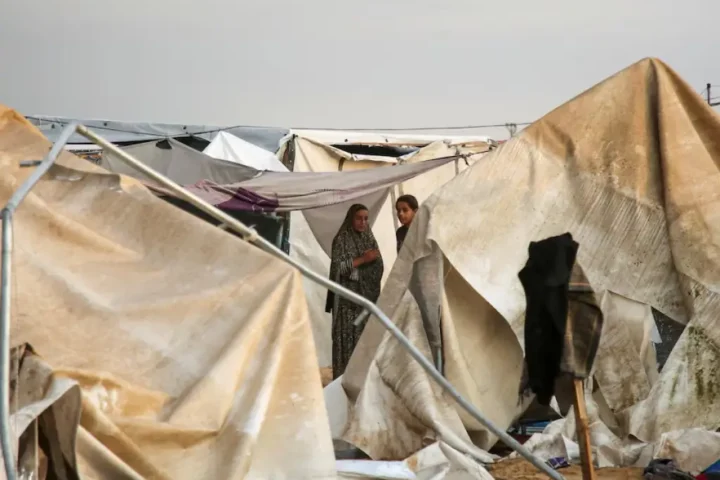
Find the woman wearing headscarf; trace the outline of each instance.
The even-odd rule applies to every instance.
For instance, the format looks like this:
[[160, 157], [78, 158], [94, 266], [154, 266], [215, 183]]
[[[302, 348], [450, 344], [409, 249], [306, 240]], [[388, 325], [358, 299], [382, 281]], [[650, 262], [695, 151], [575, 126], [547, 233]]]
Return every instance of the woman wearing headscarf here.
[[[333, 240], [331, 256], [330, 279], [375, 303], [380, 295], [381, 280], [384, 268], [383, 261], [376, 241], [368, 223], [369, 213], [367, 207], [358, 203], [351, 206], [338, 232]], [[343, 374], [364, 327], [364, 323], [358, 326], [353, 323], [363, 311], [363, 307], [328, 292], [326, 311], [332, 313], [332, 347], [333, 379]]]

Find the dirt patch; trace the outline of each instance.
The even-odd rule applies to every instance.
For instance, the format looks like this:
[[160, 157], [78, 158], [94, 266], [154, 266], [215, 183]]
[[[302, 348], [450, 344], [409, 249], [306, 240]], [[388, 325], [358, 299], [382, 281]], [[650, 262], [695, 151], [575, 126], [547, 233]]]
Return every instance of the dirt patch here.
[[688, 365], [694, 374], [695, 393], [699, 399], [710, 405], [714, 404], [718, 399], [720, 392], [720, 385], [718, 363], [720, 363], [720, 354], [713, 340], [707, 336], [702, 329], [691, 325], [688, 329]]
[[[531, 464], [523, 459], [513, 459], [500, 462], [488, 467], [490, 474], [497, 480], [547, 480], [548, 476], [540, 472]], [[596, 469], [596, 478], [599, 480], [642, 480], [643, 468], [605, 468], [601, 469]], [[568, 480], [582, 480], [582, 474], [580, 466], [573, 466], [558, 470]]]
[[320, 370], [321, 379], [323, 388], [332, 382], [333, 378], [333, 374], [332, 367], [321, 367]]

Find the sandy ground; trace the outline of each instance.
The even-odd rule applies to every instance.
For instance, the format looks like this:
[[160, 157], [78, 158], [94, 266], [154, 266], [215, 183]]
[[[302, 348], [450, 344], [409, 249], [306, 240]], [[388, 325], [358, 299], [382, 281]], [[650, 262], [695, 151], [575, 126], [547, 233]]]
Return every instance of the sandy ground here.
[[[492, 466], [490, 473], [496, 480], [547, 480], [547, 476], [541, 473], [533, 466], [528, 462], [522, 459], [514, 459], [500, 462]], [[597, 480], [642, 480], [642, 468], [606, 468], [602, 469], [596, 469], [596, 476]], [[582, 480], [582, 475], [580, 466], [572, 466], [558, 470], [567, 480]]]

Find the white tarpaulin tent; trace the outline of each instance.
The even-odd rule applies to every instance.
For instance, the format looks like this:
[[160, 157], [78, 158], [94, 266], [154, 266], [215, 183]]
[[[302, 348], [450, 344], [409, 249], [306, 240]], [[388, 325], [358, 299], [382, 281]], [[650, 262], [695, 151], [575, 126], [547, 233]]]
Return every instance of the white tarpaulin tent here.
[[288, 169], [280, 161], [276, 156], [275, 153], [256, 146], [229, 133], [225, 132], [219, 132], [207, 147], [203, 151], [205, 154], [218, 159], [238, 163], [262, 171], [288, 172]]

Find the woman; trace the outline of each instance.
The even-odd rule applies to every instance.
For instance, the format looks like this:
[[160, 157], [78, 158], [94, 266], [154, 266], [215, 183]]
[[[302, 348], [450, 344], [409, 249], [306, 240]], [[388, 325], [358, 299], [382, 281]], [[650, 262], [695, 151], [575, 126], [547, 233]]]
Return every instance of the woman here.
[[[380, 295], [380, 286], [384, 267], [377, 243], [368, 224], [369, 213], [366, 207], [356, 203], [350, 207], [344, 221], [334, 239], [332, 245], [330, 273], [330, 279], [375, 303]], [[343, 374], [365, 325], [355, 326], [354, 322], [361, 313], [363, 308], [328, 291], [326, 311], [332, 313], [332, 347], [333, 379]]]
[[396, 202], [396, 211], [398, 219], [401, 225], [396, 231], [397, 251], [399, 253], [411, 223], [418, 209], [419, 205], [417, 199], [412, 195], [401, 195]]

